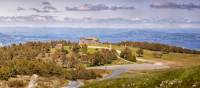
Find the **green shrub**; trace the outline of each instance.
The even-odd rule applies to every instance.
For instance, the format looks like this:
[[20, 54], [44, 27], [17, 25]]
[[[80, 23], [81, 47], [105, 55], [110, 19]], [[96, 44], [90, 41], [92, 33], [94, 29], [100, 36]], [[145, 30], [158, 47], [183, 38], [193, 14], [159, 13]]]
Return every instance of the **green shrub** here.
[[136, 52], [136, 55], [137, 53], [138, 57], [143, 57], [141, 56], [145, 53], [144, 52], [142, 48], [139, 48]]
[[8, 80], [13, 74], [12, 70], [10, 69], [12, 68], [6, 67], [0, 67], [0, 80]]
[[134, 54], [133, 56], [131, 49], [130, 48], [126, 48], [123, 50], [122, 51], [120, 55], [120, 57], [121, 57], [127, 60], [134, 62], [136, 62], [136, 58]]

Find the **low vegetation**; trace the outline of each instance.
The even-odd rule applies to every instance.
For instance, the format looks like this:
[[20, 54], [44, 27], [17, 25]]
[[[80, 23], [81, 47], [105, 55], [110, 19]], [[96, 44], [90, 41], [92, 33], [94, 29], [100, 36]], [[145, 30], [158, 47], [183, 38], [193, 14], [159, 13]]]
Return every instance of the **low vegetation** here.
[[116, 44], [116, 45], [127, 46], [135, 47], [149, 50], [156, 51], [161, 51], [165, 53], [171, 52], [176, 53], [181, 53], [196, 54], [200, 54], [200, 51], [193, 50], [189, 49], [182, 48], [180, 47], [172, 46], [164, 44], [156, 43], [142, 42], [135, 42], [127, 41], [125, 42], [121, 42]]
[[[27, 85], [27, 82], [22, 81], [18, 80], [9, 81], [10, 78], [15, 78], [19, 75], [29, 75], [37, 74], [42, 77], [47, 78], [51, 77], [55, 77], [59, 79], [75, 80], [80, 79], [86, 80], [100, 78], [104, 73], [108, 73], [108, 71], [96, 69], [97, 70], [87, 69], [85, 67], [106, 65], [115, 64], [120, 64], [136, 62], [136, 56], [141, 57], [147, 59], [155, 59], [179, 62], [186, 66], [187, 65], [195, 66], [196, 65], [200, 65], [199, 59], [200, 59], [199, 51], [185, 49], [178, 47], [171, 46], [160, 44], [155, 43], [137, 42], [123, 42], [112, 45], [112, 49], [91, 49], [85, 44], [80, 45], [76, 43], [67, 41], [53, 41], [49, 42], [29, 42], [22, 44], [15, 44], [8, 46], [0, 48], [0, 81], [5, 81], [11, 87], [19, 87]], [[122, 88], [129, 88], [133, 87], [146, 88], [156, 88], [154, 87], [163, 88], [167, 88], [162, 86], [164, 85], [168, 88], [181, 87], [185, 86], [188, 87], [193, 85], [199, 87], [199, 73], [200, 67], [194, 67], [190, 69], [185, 69], [173, 70], [156, 73], [149, 74], [145, 75], [140, 75], [136, 77], [130, 77], [128, 78], [124, 77], [97, 82], [87, 85], [84, 87], [105, 88], [115, 88], [113, 87]], [[104, 44], [100, 44], [99, 46], [109, 47], [105, 44]], [[49, 87], [41, 83], [40, 87]], [[175, 85], [169, 87], [169, 83], [174, 83]], [[120, 50], [121, 52], [119, 56], [117, 55], [120, 53], [115, 50]], [[192, 82], [187, 84], [190, 80]]]
[[127, 60], [134, 62], [136, 62], [136, 58], [134, 54], [133, 56], [132, 50], [130, 48], [126, 48], [123, 50], [122, 51], [120, 55], [120, 57], [121, 57]]
[[[77, 43], [73, 43], [66, 41], [53, 41], [51, 42], [29, 42], [22, 44], [17, 44], [19, 45], [13, 44], [13, 45], [0, 48], [0, 80], [7, 80], [12, 77], [14, 77], [17, 75], [28, 75], [37, 74], [44, 77], [54, 76], [56, 77], [60, 77], [71, 80], [82, 79], [94, 79], [100, 77], [102, 73], [106, 73], [106, 71], [100, 70], [88, 70], [84, 68], [87, 66], [94, 66], [108, 64], [112, 63], [112, 60], [116, 60], [117, 59], [115, 50], [110, 50], [104, 49], [100, 50], [96, 50], [94, 54], [89, 54], [87, 51], [87, 45], [78, 45]], [[55, 48], [55, 50], [50, 50], [56, 46], [56, 44], [60, 44], [63, 46], [61, 47]], [[66, 50], [64, 46], [71, 46], [67, 48]]]
[[118, 78], [105, 80], [101, 81], [97, 81], [87, 85], [81, 88], [199, 88], [200, 86], [200, 66], [196, 66], [198, 67], [194, 67], [183, 69], [185, 68], [180, 69], [170, 70], [167, 71], [151, 72], [147, 74], [142, 74], [134, 76], [131, 76], [135, 74], [136, 73], [129, 73], [128, 72], [129, 76], [123, 77], [123, 76]]
[[17, 75], [27, 75], [38, 74], [38, 75], [46, 77], [55, 76], [72, 80], [81, 79], [94, 79], [100, 77], [101, 77], [101, 73], [105, 71], [96, 72], [95, 70], [86, 70], [84, 67], [78, 66], [74, 69], [69, 70], [61, 67], [53, 63], [47, 63], [41, 62], [37, 60], [11, 60], [13, 61], [8, 61], [3, 65], [0, 68], [0, 80], [7, 80], [11, 77], [15, 77]]

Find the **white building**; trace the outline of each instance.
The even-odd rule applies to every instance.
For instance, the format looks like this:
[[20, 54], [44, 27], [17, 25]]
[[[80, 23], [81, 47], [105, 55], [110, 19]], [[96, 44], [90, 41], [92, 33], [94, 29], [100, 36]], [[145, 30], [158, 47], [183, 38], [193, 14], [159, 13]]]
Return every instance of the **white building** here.
[[82, 38], [79, 40], [79, 44], [99, 44], [100, 43], [98, 38], [93, 37], [90, 37], [86, 38]]

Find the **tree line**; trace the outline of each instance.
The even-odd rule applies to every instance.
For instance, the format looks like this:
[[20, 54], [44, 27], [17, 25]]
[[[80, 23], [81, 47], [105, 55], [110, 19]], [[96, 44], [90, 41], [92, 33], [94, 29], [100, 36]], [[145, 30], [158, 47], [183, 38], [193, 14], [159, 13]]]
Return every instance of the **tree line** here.
[[188, 49], [180, 47], [167, 45], [167, 44], [154, 43], [144, 42], [136, 42], [126, 41], [122, 41], [124, 42], [115, 43], [113, 44], [124, 46], [128, 46], [140, 48], [154, 51], [162, 51], [164, 53], [174, 52], [175, 53], [181, 53], [196, 54], [200, 54], [200, 51]]

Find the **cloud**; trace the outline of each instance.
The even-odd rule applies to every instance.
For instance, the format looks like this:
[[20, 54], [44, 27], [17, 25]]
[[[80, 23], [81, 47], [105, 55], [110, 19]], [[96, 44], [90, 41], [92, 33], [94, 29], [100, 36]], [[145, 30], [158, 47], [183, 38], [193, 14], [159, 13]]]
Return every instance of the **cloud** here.
[[43, 5], [51, 5], [51, 3], [49, 2], [42, 2]]
[[45, 6], [42, 8], [44, 11], [51, 12], [58, 12], [56, 8], [52, 6]]
[[66, 7], [64, 8], [68, 11], [95, 11], [110, 10], [132, 10], [136, 8], [132, 6], [129, 7], [123, 6], [112, 6], [110, 7], [103, 4], [92, 5], [90, 4], [86, 4], [76, 7]]
[[15, 10], [20, 11], [25, 11], [25, 8], [19, 7]]
[[52, 6], [44, 6], [44, 7], [40, 9], [36, 8], [30, 8], [30, 10], [40, 13], [47, 13], [56, 12], [60, 12], [57, 10], [58, 9]]
[[56, 22], [56, 17], [52, 16], [47, 16], [35, 15], [31, 15], [29, 16], [0, 16], [0, 22], [26, 22], [24, 23], [29, 22]]
[[183, 4], [179, 4], [171, 2], [168, 2], [164, 3], [153, 3], [149, 6], [152, 8], [170, 8], [174, 9], [172, 8], [177, 9], [189, 9], [187, 10], [196, 9], [200, 9], [200, 5], [192, 4], [194, 3]]
[[[89, 27], [98, 28], [96, 27], [108, 28], [121, 28], [119, 27], [128, 28], [166, 28], [170, 27], [169, 28], [173, 27], [176, 28], [180, 26], [180, 27], [189, 28], [200, 28], [199, 23], [200, 25], [200, 21], [192, 21], [192, 19], [189, 23], [189, 19], [161, 19], [163, 18], [157, 19], [148, 19], [134, 18], [130, 19], [122, 18], [84, 18], [78, 18], [62, 17], [62, 20], [58, 19], [60, 18], [56, 16], [47, 15], [43, 16], [44, 15], [31, 15], [29, 16], [0, 16], [0, 28], [1, 26], [5, 26], [7, 27], [12, 26], [17, 27], [15, 26], [28, 27], [42, 27], [46, 26], [53, 27], [87, 27], [85, 28]], [[99, 26], [100, 25], [102, 26]]]
[[[55, 12], [59, 12], [56, 7], [52, 6], [50, 2], [42, 2], [42, 6], [43, 4], [42, 8], [35, 8], [35, 7], [27, 9], [38, 13], [48, 13]], [[17, 11], [24, 11], [25, 9], [26, 8], [19, 7], [18, 6]]]
[[164, 23], [184, 23], [199, 24], [200, 22], [200, 21], [196, 20], [192, 20], [185, 18], [167, 18], [165, 19], [161, 18], [153, 19], [147, 18], [149, 19], [139, 18], [134, 18], [130, 19], [124, 18], [89, 18], [91, 17], [79, 18], [64, 17], [60, 17], [49, 15], [32, 15], [28, 16], [0, 16], [0, 22], [5, 23], [3, 22], [8, 22], [12, 23], [14, 22], [21, 23], [30, 23], [28, 22], [37, 23], [43, 23], [47, 22], [58, 23], [77, 23], [77, 24], [81, 23], [85, 23], [94, 24], [92, 23], [101, 24], [132, 24], [149, 23], [153, 23], [157, 24]]
[[39, 9], [35, 8], [30, 8], [30, 10], [37, 12], [44, 12]]

